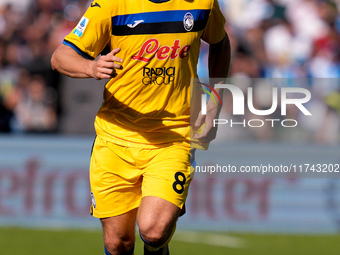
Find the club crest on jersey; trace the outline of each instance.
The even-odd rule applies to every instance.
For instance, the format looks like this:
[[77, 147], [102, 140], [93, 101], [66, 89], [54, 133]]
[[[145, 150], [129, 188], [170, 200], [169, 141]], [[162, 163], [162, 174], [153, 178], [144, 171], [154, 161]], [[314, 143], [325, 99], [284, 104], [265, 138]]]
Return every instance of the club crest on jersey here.
[[185, 30], [187, 31], [191, 31], [194, 25], [194, 19], [193, 15], [189, 12], [187, 12], [184, 16], [183, 22]]
[[85, 17], [82, 17], [73, 33], [79, 37], [81, 37], [83, 34], [89, 21], [90, 20]]

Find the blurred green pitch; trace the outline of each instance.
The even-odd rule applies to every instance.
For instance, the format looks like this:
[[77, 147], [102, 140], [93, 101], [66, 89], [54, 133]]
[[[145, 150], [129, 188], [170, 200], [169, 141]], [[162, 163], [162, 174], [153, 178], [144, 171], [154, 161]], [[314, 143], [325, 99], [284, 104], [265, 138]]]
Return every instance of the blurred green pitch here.
[[[303, 254], [314, 255], [324, 254], [331, 255], [340, 254], [340, 235], [306, 235], [250, 234], [224, 233], [180, 232], [174, 236], [170, 246], [171, 255], [204, 255], [208, 254], [219, 255], [273, 255], [305, 255]], [[103, 251], [102, 234], [100, 230], [44, 230], [17, 228], [0, 228], [0, 254], [3, 255], [62, 255], [72, 255], [76, 254], [89, 255], [104, 255]], [[228, 244], [223, 244], [224, 237], [227, 240], [238, 240], [240, 248], [228, 247]], [[135, 255], [142, 255], [142, 243], [137, 236]], [[216, 244], [207, 244], [212, 237], [218, 239]], [[197, 244], [197, 238], [201, 238]], [[190, 238], [182, 238], [186, 236]], [[219, 241], [222, 243], [218, 245]]]

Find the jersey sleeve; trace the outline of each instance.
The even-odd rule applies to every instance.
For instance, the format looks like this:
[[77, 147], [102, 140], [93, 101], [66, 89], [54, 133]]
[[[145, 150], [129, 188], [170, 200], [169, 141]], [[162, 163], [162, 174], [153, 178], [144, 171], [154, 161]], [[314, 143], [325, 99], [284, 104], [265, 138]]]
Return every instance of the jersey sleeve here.
[[76, 27], [66, 36], [63, 43], [71, 47], [84, 57], [90, 59], [96, 58], [105, 47], [110, 40], [111, 28], [111, 16], [105, 0], [95, 0], [90, 6], [87, 10], [84, 15], [80, 20]]
[[224, 30], [225, 23], [225, 19], [221, 11], [217, 0], [212, 0], [214, 1], [212, 9], [205, 28], [202, 35], [202, 39], [206, 42], [210, 44], [214, 44], [220, 42], [225, 36], [225, 28]]

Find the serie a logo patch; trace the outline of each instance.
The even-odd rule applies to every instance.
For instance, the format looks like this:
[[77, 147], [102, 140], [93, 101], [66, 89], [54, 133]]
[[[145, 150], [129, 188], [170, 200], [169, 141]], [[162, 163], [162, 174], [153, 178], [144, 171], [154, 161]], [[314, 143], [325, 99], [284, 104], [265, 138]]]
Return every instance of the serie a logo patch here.
[[82, 17], [73, 33], [74, 34], [78, 36], [79, 37], [81, 37], [83, 34], [89, 21], [90, 20], [85, 17]]

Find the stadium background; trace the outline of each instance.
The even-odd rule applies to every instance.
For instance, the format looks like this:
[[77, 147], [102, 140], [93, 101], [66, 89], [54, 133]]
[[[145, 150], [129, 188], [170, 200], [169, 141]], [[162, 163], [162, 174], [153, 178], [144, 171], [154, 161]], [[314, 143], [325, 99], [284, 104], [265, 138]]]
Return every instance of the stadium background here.
[[[102, 250], [100, 224], [88, 214], [89, 203], [87, 175], [91, 146], [94, 138], [93, 119], [101, 103], [104, 81], [76, 80], [59, 75], [51, 70], [50, 58], [53, 51], [76, 24], [90, 2], [86, 1], [46, 0], [0, 0], [0, 254], [100, 254]], [[229, 76], [246, 80], [254, 78], [316, 78], [330, 80], [321, 86], [309, 87], [313, 95], [312, 106], [320, 121], [316, 124], [301, 119], [302, 125], [297, 131], [288, 135], [277, 129], [255, 132], [250, 129], [234, 129], [218, 136], [229, 141], [227, 145], [215, 144], [234, 162], [251, 162], [257, 155], [253, 151], [266, 155], [273, 154], [289, 161], [300, 157], [302, 150], [307, 160], [327, 159], [332, 163], [339, 163], [339, 124], [340, 101], [338, 97], [339, 85], [336, 78], [340, 77], [340, 28], [339, 1], [317, 0], [222, 0], [220, 4], [227, 20], [226, 27], [232, 43], [232, 64]], [[230, 178], [224, 174], [214, 175], [196, 174], [189, 197], [187, 215], [181, 219], [173, 244], [173, 254], [315, 254], [339, 254], [340, 212], [339, 182], [337, 178], [250, 178], [246, 179]], [[203, 44], [198, 69], [200, 77], [207, 77], [207, 45]], [[215, 160], [200, 153], [199, 161], [201, 165]], [[257, 104], [264, 107], [268, 104], [261, 96], [255, 99]], [[259, 92], [264, 88], [256, 87]], [[141, 245], [138, 241], [137, 252]]]

